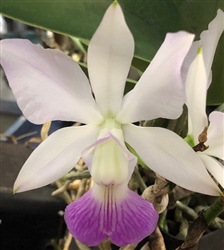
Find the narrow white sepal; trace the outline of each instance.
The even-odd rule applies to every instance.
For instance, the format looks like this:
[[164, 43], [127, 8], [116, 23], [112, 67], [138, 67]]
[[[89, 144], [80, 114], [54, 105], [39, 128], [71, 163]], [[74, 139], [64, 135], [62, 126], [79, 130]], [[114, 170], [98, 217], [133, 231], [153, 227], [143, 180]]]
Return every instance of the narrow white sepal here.
[[99, 26], [93, 36], [89, 44], [87, 61], [88, 65], [88, 70], [91, 83], [98, 107], [103, 115], [112, 114], [116, 115], [120, 108], [127, 76], [130, 68], [134, 52], [134, 39], [125, 21], [122, 10], [119, 4], [114, 2], [110, 6], [107, 10]]
[[96, 140], [98, 136], [99, 132], [99, 128], [91, 125], [85, 125], [87, 126], [76, 127], [72, 127], [60, 129], [53, 133], [36, 148], [27, 160], [20, 171], [18, 176], [14, 184], [14, 192], [21, 192], [29, 190], [38, 188], [44, 186], [53, 182], [60, 178], [72, 169], [80, 158], [82, 151]]
[[201, 46], [204, 52], [203, 58], [204, 57], [205, 68], [207, 76], [208, 76], [207, 87], [208, 88], [212, 80], [212, 73], [211, 69], [216, 49], [217, 46], [220, 38], [224, 30], [224, 15], [223, 10], [219, 9], [215, 18], [210, 22], [208, 26], [208, 30], [203, 31], [200, 36], [200, 40], [193, 42], [193, 43], [183, 63], [181, 71], [182, 71], [182, 78], [184, 83], [186, 80], [188, 70], [190, 65], [195, 58], [197, 54], [197, 49]]
[[165, 178], [186, 189], [193, 191], [210, 195], [219, 195], [220, 193], [219, 189], [206, 170], [200, 158], [186, 142], [179, 136], [173, 132], [166, 129], [153, 127], [139, 127], [132, 125], [124, 125], [123, 128], [125, 141], [132, 146], [143, 161], [151, 169]]
[[216, 111], [213, 111], [209, 116], [210, 125], [209, 126], [207, 134], [207, 140], [205, 144], [209, 146], [209, 148], [204, 152], [208, 155], [210, 155], [221, 159], [224, 160], [224, 113]]
[[214, 158], [207, 155], [203, 153], [199, 152], [198, 153], [208, 171], [212, 174], [219, 184], [224, 188], [224, 166]]
[[203, 56], [203, 52], [201, 48], [200, 48], [196, 57], [190, 66], [187, 77], [185, 85], [186, 98], [186, 102], [188, 109], [188, 134], [192, 135], [194, 139], [195, 144], [199, 143], [198, 142], [198, 137], [203, 131], [206, 126], [208, 126], [208, 122], [206, 113], [205, 109], [206, 105], [207, 85], [207, 77], [204, 65]]
[[159, 117], [166, 118], [175, 119], [181, 115], [182, 111], [182, 107], [185, 100], [184, 97], [184, 91], [181, 79], [180, 69], [184, 59], [191, 45], [194, 38], [194, 35], [182, 31], [175, 33], [168, 33], [163, 43], [148, 67], [143, 74], [133, 90], [126, 94], [123, 100], [121, 109], [118, 114], [117, 120], [124, 124], [148, 119], [148, 120], [155, 119]]

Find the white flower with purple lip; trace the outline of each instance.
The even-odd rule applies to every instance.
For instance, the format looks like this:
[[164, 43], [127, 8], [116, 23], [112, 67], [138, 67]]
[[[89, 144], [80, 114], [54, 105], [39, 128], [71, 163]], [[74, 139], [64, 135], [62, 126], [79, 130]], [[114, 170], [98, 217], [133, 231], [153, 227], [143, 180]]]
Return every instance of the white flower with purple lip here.
[[[219, 9], [215, 18], [210, 22], [208, 30], [202, 32], [199, 41], [195, 41], [186, 57], [182, 68], [183, 78], [185, 82], [186, 98], [186, 104], [188, 108], [188, 135], [187, 139], [195, 148], [205, 167], [215, 178], [220, 185], [224, 188], [224, 167], [216, 158], [224, 160], [224, 113], [216, 111], [213, 111], [209, 116], [209, 124], [206, 112], [206, 100], [207, 92], [212, 80], [212, 75], [211, 68], [217, 45], [224, 30], [224, 15], [223, 11]], [[196, 185], [191, 187], [194, 191], [198, 192], [199, 186], [202, 187], [206, 184], [200, 182], [200, 179]], [[198, 137], [204, 131], [203, 136], [208, 137], [200, 143]]]
[[[80, 241], [90, 246], [98, 244], [107, 237], [115, 244], [121, 246], [126, 244], [138, 242], [153, 232], [157, 224], [158, 216], [152, 205], [133, 192], [128, 189], [127, 185], [137, 161], [136, 157], [126, 148], [125, 142], [135, 149], [137, 153], [148, 166], [159, 174], [183, 187], [188, 188], [196, 184], [199, 180], [203, 183], [209, 183], [209, 188], [204, 190], [199, 188], [199, 192], [206, 192], [210, 194], [217, 194], [217, 188], [194, 151], [181, 138], [171, 131], [161, 128], [138, 127], [131, 123], [145, 119], [154, 119], [159, 117], [173, 119], [177, 118], [181, 114], [184, 95], [180, 71], [184, 59], [192, 43], [194, 35], [184, 32], [180, 32], [167, 35], [164, 42], [147, 69], [132, 91], [123, 97], [124, 88], [134, 52], [134, 40], [127, 26], [121, 9], [118, 3], [114, 2], [108, 9], [100, 25], [90, 41], [88, 51], [88, 71], [91, 85], [83, 72], [73, 60], [61, 52], [56, 50], [44, 49], [25, 40], [15, 39], [1, 40], [1, 63], [4, 69], [10, 85], [20, 107], [27, 119], [36, 124], [42, 124], [53, 120], [78, 121], [86, 125], [61, 129], [53, 133], [35, 149], [22, 168], [14, 185], [14, 191], [20, 192], [44, 186], [60, 178], [74, 167], [81, 156], [87, 165], [94, 181], [93, 187], [82, 197], [67, 207], [65, 213], [65, 219], [71, 233]], [[180, 180], [179, 176], [187, 175], [188, 179]]]

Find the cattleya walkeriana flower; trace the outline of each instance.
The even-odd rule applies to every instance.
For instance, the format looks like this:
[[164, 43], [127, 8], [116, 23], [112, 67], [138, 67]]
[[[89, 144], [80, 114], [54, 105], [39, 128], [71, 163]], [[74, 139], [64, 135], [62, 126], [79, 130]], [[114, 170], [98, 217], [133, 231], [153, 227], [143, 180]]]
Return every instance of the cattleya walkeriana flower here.
[[[210, 85], [212, 80], [211, 67], [217, 44], [224, 30], [224, 12], [218, 9], [217, 16], [210, 22], [208, 30], [202, 32], [199, 41], [195, 41], [185, 59], [183, 66], [183, 76], [185, 80], [186, 100], [186, 104], [188, 108], [188, 135], [186, 139], [191, 142], [192, 145], [204, 164], [205, 168], [212, 174], [220, 185], [224, 188], [224, 166], [218, 161], [214, 157], [224, 160], [224, 113], [216, 111], [213, 111], [209, 116], [210, 123], [208, 123], [208, 119], [206, 113], [206, 97], [207, 89]], [[197, 192], [200, 186], [201, 187], [205, 185], [199, 181], [197, 185], [191, 188]], [[206, 186], [210, 186], [208, 182]], [[224, 59], [223, 61], [223, 67], [224, 65]], [[198, 140], [199, 134], [200, 138]]]
[[[15, 191], [20, 192], [44, 186], [56, 180], [71, 170], [81, 156], [87, 165], [94, 181], [93, 187], [81, 198], [67, 207], [65, 213], [65, 219], [71, 233], [79, 240], [88, 245], [96, 245], [107, 237], [114, 243], [120, 246], [130, 243], [135, 243], [153, 232], [157, 224], [158, 216], [152, 205], [133, 192], [128, 189], [127, 185], [137, 161], [135, 156], [126, 149], [125, 142], [134, 148], [143, 161], [154, 171], [181, 186], [186, 188], [197, 185], [199, 179], [204, 184], [209, 183], [209, 188], [198, 190], [212, 195], [217, 194], [217, 187], [211, 179], [204, 166], [191, 147], [186, 144], [179, 136], [168, 130], [161, 128], [138, 127], [131, 123], [144, 119], [154, 119], [160, 117], [174, 119], [181, 114], [184, 94], [180, 71], [182, 63], [192, 43], [194, 36], [186, 32], [180, 32], [167, 35], [163, 44], [133, 90], [123, 97], [124, 88], [134, 51], [134, 40], [127, 26], [121, 9], [118, 3], [114, 2], [108, 9], [100, 25], [90, 41], [88, 51], [88, 71], [91, 85], [79, 66], [70, 58], [57, 50], [44, 49], [39, 45], [35, 45], [26, 40], [12, 39], [1, 41], [1, 63], [4, 69], [10, 85], [20, 107], [27, 119], [34, 123], [39, 124], [54, 120], [77, 121], [88, 125], [60, 129], [52, 134], [35, 149], [22, 168], [18, 176], [14, 186]], [[189, 176], [183, 181], [178, 178], [182, 175]], [[94, 94], [94, 99], [91, 91], [91, 87]]]

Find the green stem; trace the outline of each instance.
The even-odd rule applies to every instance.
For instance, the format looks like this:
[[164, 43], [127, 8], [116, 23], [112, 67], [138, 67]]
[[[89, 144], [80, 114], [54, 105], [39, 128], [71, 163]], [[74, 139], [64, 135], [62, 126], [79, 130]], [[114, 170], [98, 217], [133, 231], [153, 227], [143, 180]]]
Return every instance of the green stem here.
[[168, 233], [167, 223], [166, 220], [167, 210], [166, 210], [160, 214], [159, 221], [159, 227]]
[[134, 170], [134, 171], [133, 175], [137, 182], [138, 182], [140, 190], [141, 190], [142, 193], [147, 187], [142, 178], [138, 170], [137, 165]]
[[[195, 220], [194, 221], [189, 228], [187, 237], [182, 245], [175, 250], [182, 250], [191, 249], [193, 250], [198, 249], [198, 243], [206, 229], [217, 216], [224, 211], [224, 196], [220, 196], [204, 213], [199, 214], [199, 217]], [[181, 205], [183, 204], [178, 204]]]
[[192, 217], [194, 220], [198, 217], [198, 215], [194, 210], [183, 203], [179, 201], [176, 201], [176, 207], [183, 211], [185, 213]]
[[211, 224], [212, 221], [221, 214], [224, 210], [224, 196], [220, 196], [205, 212], [204, 214], [204, 218], [206, 222], [208, 225]]

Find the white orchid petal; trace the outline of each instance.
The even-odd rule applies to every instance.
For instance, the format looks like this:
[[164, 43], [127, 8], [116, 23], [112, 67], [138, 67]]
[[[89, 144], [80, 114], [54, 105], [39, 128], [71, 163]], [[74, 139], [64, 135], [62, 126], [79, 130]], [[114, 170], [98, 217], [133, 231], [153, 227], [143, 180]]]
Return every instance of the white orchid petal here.
[[223, 188], [224, 188], [224, 166], [215, 159], [212, 157], [206, 155], [202, 153], [198, 153], [205, 166], [207, 169], [214, 177]]
[[185, 58], [183, 63], [181, 67], [181, 71], [182, 81], [184, 84], [186, 81], [187, 76], [189, 68], [194, 59], [196, 58], [198, 49], [200, 47], [199, 42], [200, 41], [196, 41], [194, 42], [193, 42], [191, 47], [188, 53]]
[[88, 70], [91, 83], [96, 100], [97, 103], [103, 115], [107, 115], [109, 113], [116, 114], [120, 108], [127, 76], [129, 71], [134, 51], [134, 41], [125, 21], [122, 11], [118, 3], [114, 2], [107, 10], [100, 25], [91, 39], [88, 50]]
[[208, 30], [203, 31], [200, 36], [200, 40], [193, 43], [191, 48], [186, 57], [182, 66], [182, 76], [183, 82], [185, 82], [187, 75], [188, 70], [191, 64], [195, 58], [197, 54], [197, 49], [202, 46], [203, 51], [203, 55], [205, 66], [206, 74], [208, 78], [207, 84], [207, 88], [208, 88], [210, 84], [212, 79], [211, 74], [212, 76], [211, 68], [216, 49], [219, 40], [221, 35], [224, 30], [224, 15], [223, 11], [219, 9], [217, 12], [217, 16], [212, 20], [208, 26]]
[[[200, 42], [199, 42], [203, 49], [203, 56], [205, 64], [205, 68], [208, 77], [210, 74], [213, 60], [218, 42], [224, 30], [224, 13], [220, 8], [217, 12], [217, 16], [210, 22], [208, 26], [208, 30], [203, 31], [200, 36]], [[210, 83], [211, 82], [207, 83], [210, 84]]]
[[162, 128], [139, 127], [132, 125], [124, 125], [123, 128], [125, 141], [132, 146], [140, 157], [151, 169], [165, 178], [188, 190], [211, 195], [219, 195], [219, 189], [207, 172], [199, 157], [184, 140], [173, 132]]
[[77, 121], [87, 123], [101, 119], [101, 116], [98, 111], [94, 100], [92, 96], [89, 82], [85, 75], [77, 64], [69, 57], [57, 50], [44, 49], [39, 45], [33, 45], [30, 41], [22, 39], [7, 39], [1, 41], [1, 62], [13, 92], [20, 108], [23, 112], [26, 118], [33, 123], [40, 124], [54, 120]]
[[111, 184], [118, 185], [124, 182], [128, 182], [133, 172], [135, 166], [137, 162], [137, 158], [132, 154], [128, 151], [124, 143], [123, 134], [121, 129], [112, 129], [110, 130], [106, 129], [102, 129], [98, 138], [95, 142], [83, 151], [82, 157], [87, 165], [94, 181], [100, 185], [102, 184], [107, 186]]
[[207, 77], [204, 65], [203, 56], [203, 51], [199, 48], [197, 56], [194, 60], [190, 66], [187, 77], [185, 85], [186, 98], [186, 102], [188, 109], [188, 134], [192, 135], [196, 144], [198, 143], [198, 136], [203, 132], [204, 128], [208, 125], [208, 121], [205, 109], [206, 105], [207, 83]]
[[224, 160], [224, 113], [216, 111], [214, 111], [209, 115], [209, 119], [210, 123], [207, 135], [207, 141], [208, 142], [204, 143], [210, 147], [205, 151], [206, 154], [217, 157], [223, 160]]
[[194, 36], [191, 34], [184, 32], [179, 32], [172, 34], [167, 34], [165, 40], [159, 50], [133, 90], [128, 93], [124, 98], [121, 110], [118, 115], [117, 119], [123, 123], [135, 122], [136, 121], [148, 119], [154, 119], [159, 117], [175, 119], [182, 113], [182, 106], [184, 102], [184, 93], [181, 81], [180, 69], [185, 56], [187, 53], [192, 43]]
[[50, 183], [60, 178], [72, 169], [80, 158], [82, 151], [96, 140], [98, 136], [99, 132], [99, 128], [91, 125], [85, 125], [87, 126], [63, 128], [57, 131], [52, 134], [37, 147], [30, 156], [23, 166], [15, 182], [14, 187], [15, 192], [21, 192], [41, 187]]

